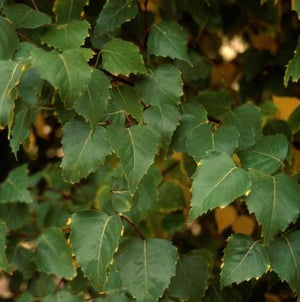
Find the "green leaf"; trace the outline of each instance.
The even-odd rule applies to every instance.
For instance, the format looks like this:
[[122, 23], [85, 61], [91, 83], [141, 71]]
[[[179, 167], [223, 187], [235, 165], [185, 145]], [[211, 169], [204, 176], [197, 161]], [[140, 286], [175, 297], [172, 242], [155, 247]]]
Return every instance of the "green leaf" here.
[[227, 245], [225, 249], [221, 273], [221, 285], [225, 286], [229, 285], [233, 283], [240, 283], [243, 281], [248, 280], [252, 278], [258, 278], [262, 276], [269, 268], [269, 260], [266, 252], [261, 244], [257, 241], [253, 241], [253, 239], [245, 235], [241, 234], [235, 234], [230, 236]]
[[284, 77], [284, 85], [287, 86], [289, 82], [290, 79], [292, 79], [292, 82], [297, 82], [300, 77], [300, 56], [299, 58], [300, 52], [300, 39], [299, 37], [297, 47], [294, 53], [294, 57], [288, 63], [286, 67], [286, 69]]
[[254, 179], [250, 194], [246, 200], [247, 207], [251, 213], [255, 213], [256, 218], [262, 225], [262, 233], [266, 242], [268, 243], [273, 239], [274, 235], [280, 231], [283, 231], [289, 224], [297, 219], [300, 211], [300, 189], [295, 180], [284, 174], [278, 174], [273, 177], [266, 175], [257, 180]]
[[183, 255], [179, 260], [177, 264], [176, 273], [175, 277], [172, 278], [170, 286], [168, 290], [172, 296], [191, 302], [195, 302], [200, 301], [205, 292], [208, 287], [208, 280], [210, 277], [210, 262], [209, 255], [206, 250], [193, 250], [192, 252]]
[[150, 75], [139, 83], [138, 82], [137, 88], [139, 93], [141, 97], [144, 102], [150, 105], [164, 105], [162, 104], [177, 105], [180, 101], [180, 99], [183, 94], [182, 83], [180, 72], [177, 68], [171, 65], [161, 65], [151, 71]]
[[[11, 59], [18, 46], [19, 42], [18, 36], [17, 35], [15, 31], [9, 22], [1, 16], [0, 17], [0, 30], [1, 34], [0, 39], [0, 60], [4, 60]], [[2, 74], [7, 74], [3, 72], [2, 72]]]
[[277, 273], [281, 279], [287, 281], [292, 289], [300, 296], [300, 231], [298, 230], [291, 233], [287, 234], [282, 237], [276, 238], [272, 244], [266, 248], [271, 262], [271, 269]]
[[62, 290], [57, 292], [49, 295], [44, 298], [43, 301], [44, 302], [84, 302], [85, 300], [83, 295], [74, 295], [65, 289]]
[[193, 130], [189, 132], [185, 141], [186, 148], [189, 154], [192, 155], [197, 162], [201, 160], [205, 155], [207, 151], [212, 150], [216, 150], [225, 152], [232, 157], [233, 152], [238, 145], [238, 132], [235, 126], [221, 126], [214, 132], [211, 131], [211, 127], [207, 124], [201, 124], [196, 126]]
[[259, 141], [251, 149], [239, 153], [239, 157], [241, 160], [243, 166], [248, 169], [258, 169], [271, 174], [277, 171], [281, 167], [283, 166], [283, 160], [286, 158], [288, 150], [288, 142], [286, 138], [280, 134], [270, 136], [265, 136]]
[[169, 146], [172, 136], [175, 130], [179, 123], [180, 114], [177, 108], [173, 106], [166, 104], [161, 105], [157, 105], [145, 110], [144, 114], [144, 118], [145, 122], [152, 131], [159, 134], [161, 138], [162, 146]]
[[107, 103], [110, 97], [109, 93], [110, 83], [106, 75], [101, 71], [97, 69], [93, 69], [91, 81], [82, 96], [77, 100], [75, 104], [75, 108], [76, 112], [82, 115], [90, 124], [92, 129], [94, 129], [97, 127], [97, 123], [101, 121], [104, 118], [107, 105]]
[[[14, 101], [17, 97], [16, 89], [15, 88], [18, 84], [20, 80], [22, 72], [22, 64], [16, 62], [0, 60], [0, 72], [2, 75], [0, 79], [0, 127], [4, 127], [8, 124], [11, 119], [13, 109], [14, 105]], [[1, 27], [1, 18], [0, 20], [0, 29]], [[1, 48], [0, 50], [0, 57], [1, 55]], [[0, 49], [1, 47], [1, 41], [0, 43]]]
[[5, 181], [1, 183], [0, 188], [0, 203], [6, 203], [21, 202], [30, 203], [32, 200], [30, 192], [27, 188], [28, 186], [28, 173], [27, 166], [28, 165], [24, 164], [10, 171], [10, 172]]
[[289, 117], [288, 122], [289, 125], [293, 133], [295, 133], [300, 130], [300, 106], [298, 106], [291, 114]]
[[230, 125], [235, 126], [238, 130], [240, 135], [239, 138], [239, 150], [243, 150], [247, 149], [251, 147], [255, 144], [258, 139], [260, 135], [260, 131], [262, 120], [261, 114], [258, 107], [252, 105], [246, 104], [237, 107], [230, 111], [224, 116], [223, 121], [225, 125]]
[[103, 127], [98, 127], [93, 131], [88, 125], [78, 120], [74, 120], [65, 124], [63, 128], [64, 134], [62, 139], [62, 143], [64, 151], [64, 156], [61, 164], [64, 179], [72, 183], [79, 182], [82, 178], [86, 178], [90, 173], [95, 171], [105, 160], [106, 156], [110, 154], [110, 148], [103, 136]]
[[73, 20], [68, 23], [62, 24], [55, 24], [50, 26], [47, 30], [41, 37], [41, 41], [51, 47], [51, 46], [63, 51], [74, 48], [78, 48], [84, 44], [85, 39], [88, 35], [88, 31], [90, 27], [90, 23], [85, 20]]
[[4, 5], [3, 11], [5, 16], [13, 23], [16, 28], [23, 28], [34, 29], [44, 25], [49, 24], [52, 22], [51, 18], [46, 14], [39, 11], [35, 10], [28, 6], [24, 4], [18, 3], [11, 3]]
[[108, 32], [114, 31], [116, 29], [120, 27], [123, 23], [128, 22], [136, 16], [138, 12], [138, 8], [136, 2], [130, 2], [126, 0], [108, 0], [105, 4], [96, 22], [95, 35], [100, 36]]
[[30, 217], [29, 212], [29, 210], [27, 204], [21, 203], [13, 203], [11, 204], [0, 204], [0, 219], [4, 221], [10, 230], [16, 230], [21, 228], [28, 222]]
[[79, 20], [81, 16], [82, 10], [83, 12], [83, 7], [88, 4], [88, 0], [55, 0], [54, 7], [53, 9], [55, 13], [57, 22], [67, 22], [72, 20], [73, 19]]
[[71, 243], [79, 265], [84, 273], [89, 279], [94, 288], [99, 291], [103, 289], [103, 285], [107, 279], [107, 269], [113, 259], [113, 255], [118, 247], [118, 242], [123, 230], [121, 221], [118, 215], [108, 216], [106, 213], [98, 211], [87, 210], [78, 212], [72, 215], [71, 236]]
[[288, 141], [290, 141], [292, 137], [292, 133], [289, 125], [286, 121], [278, 119], [272, 119], [265, 124], [262, 131], [264, 136], [279, 134], [281, 134], [285, 136]]
[[139, 98], [134, 88], [129, 86], [116, 86], [111, 92], [111, 101], [116, 104], [119, 108], [123, 110], [127, 113], [131, 115], [135, 118], [141, 123], [143, 116], [142, 106], [141, 105], [139, 101]]
[[233, 161], [229, 155], [223, 152], [217, 151], [210, 151], [200, 164], [192, 177], [193, 181], [192, 188], [191, 211], [190, 209], [189, 220], [191, 221], [199, 216], [216, 207], [226, 206], [227, 205], [239, 196], [244, 195], [251, 185], [251, 182], [247, 172], [240, 168], [236, 167]]
[[73, 264], [71, 251], [60, 228], [52, 227], [47, 229], [38, 237], [36, 251], [36, 262], [37, 268], [44, 272], [48, 274], [53, 274], [60, 277], [71, 279], [75, 276], [76, 272]]
[[6, 272], [8, 272], [10, 271], [10, 267], [7, 259], [5, 251], [6, 249], [6, 241], [7, 229], [6, 224], [2, 221], [0, 221], [0, 269]]
[[86, 62], [84, 58], [81, 54], [78, 49], [67, 50], [60, 54], [55, 51], [48, 52], [37, 48], [32, 52], [33, 62], [33, 67], [37, 68], [41, 77], [49, 82], [57, 89], [59, 89], [61, 96], [67, 108], [72, 108], [77, 100], [83, 93], [91, 79], [92, 70]]
[[106, 130], [105, 137], [109, 142], [113, 150], [117, 155], [119, 157], [122, 164], [125, 175], [129, 185], [129, 189], [131, 193], [134, 193], [137, 188], [139, 183], [153, 162], [156, 152], [157, 152], [158, 138], [154, 133], [145, 126], [139, 126], [135, 125], [127, 128], [111, 125]]
[[151, 28], [147, 42], [147, 46], [149, 53], [157, 56], [168, 57], [185, 61], [191, 64], [187, 51], [187, 46], [186, 48], [187, 40], [187, 34], [183, 30], [181, 26], [177, 22], [170, 20], [172, 21], [162, 21], [156, 24]]
[[16, 301], [17, 302], [35, 302], [35, 299], [34, 298], [30, 293], [26, 292], [24, 293], [23, 293], [19, 296], [18, 297]]
[[134, 44], [130, 42], [125, 41], [121, 39], [113, 39], [104, 45], [101, 51], [102, 55], [103, 63], [103, 68], [114, 75], [117, 75], [121, 74], [127, 76], [130, 74], [146, 73], [146, 69], [144, 65], [143, 59], [139, 51], [139, 48]]
[[137, 302], [156, 301], [161, 297], [164, 291], [169, 285], [171, 277], [175, 275], [176, 264], [178, 255], [175, 248], [170, 241], [162, 239], [156, 239], [142, 240], [133, 238], [127, 240], [122, 243], [116, 257], [117, 266], [124, 284], [131, 294], [135, 297]]

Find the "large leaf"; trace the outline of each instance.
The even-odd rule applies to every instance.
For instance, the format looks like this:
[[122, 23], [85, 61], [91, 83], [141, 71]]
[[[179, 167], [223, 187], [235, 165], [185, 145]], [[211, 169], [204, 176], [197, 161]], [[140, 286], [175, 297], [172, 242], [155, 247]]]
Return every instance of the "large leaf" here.
[[72, 220], [71, 243], [79, 265], [84, 273], [89, 279], [91, 283], [98, 291], [103, 289], [103, 286], [107, 278], [107, 269], [109, 265], [113, 260], [113, 256], [118, 246], [118, 242], [122, 232], [122, 224], [118, 215], [109, 216], [105, 213], [100, 211], [85, 210], [76, 213], [72, 215]]
[[243, 281], [247, 280], [251, 278], [258, 278], [262, 276], [268, 269], [269, 264], [269, 260], [266, 252], [261, 244], [257, 241], [253, 241], [253, 239], [245, 235], [239, 234], [231, 235], [228, 241], [227, 246], [224, 252], [224, 255], [221, 273], [221, 282], [222, 286], [226, 286], [235, 283], [239, 283]]
[[272, 177], [268, 175], [262, 176], [253, 180], [253, 184], [250, 195], [247, 197], [246, 202], [248, 208], [250, 212], [254, 213], [258, 220], [262, 225], [262, 233], [266, 242], [270, 242], [276, 233], [285, 229], [291, 222], [296, 220], [300, 211], [300, 189], [297, 183], [293, 179], [286, 175], [282, 174], [279, 174]]
[[0, 221], [0, 269], [6, 272], [8, 272], [10, 271], [10, 267], [6, 256], [6, 242], [7, 228], [4, 222], [2, 221]]
[[247, 173], [243, 169], [236, 167], [233, 161], [228, 154], [218, 151], [210, 151], [197, 168], [196, 172], [192, 177], [193, 181], [192, 188], [191, 210], [189, 216], [190, 221], [205, 213], [209, 210], [219, 207], [227, 205], [236, 198], [246, 193], [251, 184], [250, 178]]
[[[6, 60], [11, 58], [18, 46], [19, 42], [18, 36], [13, 28], [10, 23], [1, 16], [0, 17], [0, 30], [1, 34], [0, 39], [0, 60]], [[2, 73], [3, 75], [7, 73]]]
[[74, 277], [76, 273], [74, 266], [73, 267], [72, 255], [71, 251], [61, 230], [55, 227], [52, 227], [47, 229], [38, 237], [36, 251], [36, 265], [40, 270], [49, 274], [54, 274], [61, 277], [65, 278], [70, 279]]
[[[22, 71], [21, 70], [22, 66], [20, 62], [18, 63], [12, 61], [6, 60], [0, 60], [0, 72], [2, 76], [0, 78], [0, 127], [5, 127], [9, 122], [11, 118], [12, 112], [14, 105], [14, 101], [17, 96], [16, 90], [15, 92], [15, 87], [19, 82], [21, 75]], [[1, 25], [1, 18], [0, 20], [0, 27]], [[0, 49], [1, 47], [1, 41], [0, 43]], [[0, 50], [0, 56], [1, 54], [1, 48]]]
[[290, 79], [292, 79], [293, 82], [297, 82], [300, 77], [300, 56], [299, 58], [300, 52], [300, 39], [299, 37], [297, 47], [294, 53], [294, 57], [288, 63], [286, 67], [286, 69], [284, 77], [284, 82], [285, 86], [287, 86]]
[[75, 49], [67, 50], [60, 54], [56, 51], [48, 52], [37, 48], [32, 52], [33, 62], [33, 67], [37, 68], [42, 78], [51, 83], [55, 88], [60, 90], [61, 96], [67, 108], [72, 108], [75, 102], [83, 93], [90, 81], [92, 70], [86, 62], [80, 51]]
[[185, 61], [191, 64], [191, 62], [188, 56], [186, 44], [187, 44], [187, 35], [178, 23], [174, 21], [161, 21], [153, 26], [151, 30], [147, 41], [147, 45], [149, 53], [157, 56], [168, 57]]
[[91, 128], [95, 129], [98, 122], [102, 120], [105, 115], [105, 112], [110, 95], [109, 94], [110, 83], [107, 77], [104, 73], [97, 69], [94, 69], [92, 73], [92, 77], [90, 83], [81, 97], [76, 101], [75, 106], [75, 110], [85, 118], [90, 124]]
[[61, 23], [70, 21], [73, 19], [79, 20], [80, 19], [83, 8], [88, 2], [88, 0], [55, 0], [54, 7], [54, 11], [56, 16], [56, 20]]
[[56, 291], [56, 292], [46, 296], [43, 300], [43, 302], [84, 302], [85, 300], [83, 295], [74, 295], [70, 292], [65, 289], [64, 289], [60, 291]]
[[106, 131], [105, 136], [111, 145], [113, 150], [121, 160], [124, 172], [129, 185], [129, 189], [132, 193], [136, 190], [138, 185], [145, 173], [146, 173], [153, 162], [157, 151], [158, 139], [160, 138], [145, 126], [139, 126], [135, 125], [129, 128], [125, 128], [112, 125], [107, 128]]
[[108, 0], [100, 13], [98, 18], [96, 22], [95, 33], [97, 35], [102, 35], [105, 33], [113, 31], [119, 27], [124, 23], [129, 21], [135, 17], [138, 12], [138, 8], [135, 1], [119, 0]]
[[267, 248], [268, 255], [270, 259], [271, 263], [271, 269], [277, 273], [281, 279], [286, 280], [294, 291], [300, 296], [300, 231], [298, 230], [291, 233], [287, 234], [282, 237], [276, 238], [272, 244]]
[[177, 68], [171, 65], [161, 65], [155, 69], [151, 70], [150, 75], [139, 83], [138, 82], [137, 88], [144, 102], [150, 105], [161, 105], [165, 104], [176, 105], [180, 102], [180, 99], [183, 94], [182, 83], [180, 72]]
[[272, 173], [276, 172], [279, 168], [283, 166], [283, 160], [286, 158], [288, 149], [288, 142], [286, 138], [280, 134], [272, 136], [266, 136], [261, 139], [255, 146], [248, 150], [238, 154], [244, 167], [247, 168], [258, 169], [271, 174]]
[[125, 41], [121, 39], [113, 39], [104, 45], [101, 51], [102, 55], [103, 63], [103, 68], [111, 73], [115, 75], [121, 74], [127, 76], [130, 74], [146, 73], [146, 69], [144, 65], [143, 59], [141, 55], [137, 46], [130, 42]]
[[25, 164], [11, 170], [9, 174], [5, 180], [0, 186], [0, 203], [26, 202], [27, 203], [31, 202], [32, 200], [29, 189], [27, 189], [28, 185], [28, 174], [27, 165]]
[[35, 10], [28, 6], [20, 3], [10, 3], [6, 5], [5, 4], [3, 11], [6, 17], [13, 23], [16, 28], [26, 28], [33, 29], [42, 26], [46, 24], [50, 24], [52, 22], [50, 16], [39, 11]]
[[127, 240], [121, 244], [120, 248], [116, 257], [117, 266], [124, 284], [131, 294], [135, 297], [137, 302], [158, 301], [159, 297], [162, 296], [163, 292], [169, 285], [171, 277], [175, 275], [176, 264], [177, 260], [177, 252], [169, 240], [157, 239], [142, 240], [133, 238]]
[[88, 125], [78, 120], [74, 120], [65, 124], [63, 128], [64, 133], [62, 141], [64, 152], [64, 157], [61, 164], [63, 171], [63, 175], [66, 180], [72, 183], [78, 182], [83, 178], [87, 177], [90, 173], [95, 171], [104, 161], [107, 155], [110, 154], [110, 148], [103, 136], [103, 127], [98, 127], [93, 131]]
[[176, 272], [176, 276], [172, 278], [170, 286], [169, 291], [171, 295], [190, 302], [195, 302], [200, 301], [206, 290], [208, 286], [208, 280], [210, 276], [210, 271], [209, 254], [204, 250], [194, 250], [187, 254], [183, 255], [180, 259], [177, 264]]

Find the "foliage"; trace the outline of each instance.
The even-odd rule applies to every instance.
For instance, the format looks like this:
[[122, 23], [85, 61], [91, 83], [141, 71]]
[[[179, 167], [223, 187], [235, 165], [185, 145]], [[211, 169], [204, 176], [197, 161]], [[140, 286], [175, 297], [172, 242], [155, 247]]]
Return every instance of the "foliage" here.
[[0, 226], [0, 281], [7, 285], [6, 291], [0, 291], [1, 301], [79, 301], [131, 301], [144, 302], [167, 301], [295, 301], [300, 293], [300, 186], [300, 120], [299, 81], [300, 76], [299, 1], [219, 0], [200, 1], [196, 0], [54, 0], [0, 1], [0, 137], [1, 143]]

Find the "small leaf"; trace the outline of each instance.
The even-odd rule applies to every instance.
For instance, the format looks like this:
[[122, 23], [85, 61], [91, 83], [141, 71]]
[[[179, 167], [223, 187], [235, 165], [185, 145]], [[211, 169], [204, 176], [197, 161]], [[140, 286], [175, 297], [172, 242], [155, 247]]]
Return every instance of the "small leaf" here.
[[90, 173], [95, 171], [105, 160], [106, 156], [110, 154], [110, 148], [103, 136], [104, 128], [100, 127], [96, 128], [94, 131], [86, 124], [78, 120], [74, 120], [65, 124], [63, 128], [64, 134], [62, 140], [64, 155], [61, 165], [63, 172], [63, 177], [68, 181], [72, 183], [79, 182], [82, 178], [86, 178]]
[[124, 172], [129, 185], [129, 189], [131, 193], [135, 192], [139, 183], [144, 175], [148, 170], [154, 160], [155, 155], [157, 151], [158, 137], [150, 130], [145, 126], [139, 126], [135, 125], [128, 128], [125, 128], [112, 125], [112, 126], [107, 127], [105, 135], [106, 138], [109, 142], [113, 150], [121, 160]]
[[271, 266], [272, 270], [278, 274], [280, 278], [288, 282], [291, 288], [300, 296], [300, 231], [298, 230], [291, 233], [287, 234], [282, 237], [276, 238], [271, 245], [267, 247], [267, 251], [271, 262]]
[[142, 57], [137, 46], [130, 42], [125, 41], [121, 39], [113, 39], [104, 45], [101, 51], [102, 55], [103, 63], [103, 68], [108, 71], [114, 75], [118, 75], [121, 74], [127, 76], [130, 74], [146, 73], [146, 69], [144, 66], [143, 58]]
[[149, 53], [157, 56], [168, 57], [185, 61], [191, 64], [191, 62], [188, 56], [186, 44], [187, 44], [187, 35], [178, 23], [174, 21], [161, 21], [153, 26], [149, 34], [147, 45]]
[[136, 16], [138, 12], [138, 8], [136, 2], [130, 2], [126, 0], [108, 0], [100, 13], [96, 23], [95, 31], [94, 34], [100, 36], [108, 32], [114, 31], [116, 29], [120, 27], [123, 23], [128, 22]]
[[171, 277], [175, 275], [176, 264], [178, 255], [175, 248], [170, 241], [162, 239], [156, 239], [142, 240], [133, 238], [125, 241], [121, 244], [116, 259], [117, 265], [124, 285], [135, 298], [137, 302], [151, 301], [156, 302], [162, 295], [164, 291], [169, 285]]
[[94, 288], [99, 291], [103, 289], [103, 285], [107, 279], [107, 271], [108, 267], [113, 260], [113, 256], [118, 246], [118, 242], [122, 232], [122, 224], [118, 215], [109, 216], [103, 212], [92, 210], [84, 210], [76, 213], [72, 215], [71, 236], [71, 243], [78, 262], [83, 272], [89, 279]]
[[4, 222], [2, 221], [0, 221], [0, 269], [6, 272], [8, 272], [10, 271], [10, 267], [8, 262], [7, 259], [5, 251], [6, 249], [6, 242], [7, 228]]
[[222, 286], [226, 286], [235, 283], [240, 283], [243, 281], [248, 280], [252, 278], [258, 278], [262, 276], [268, 269], [269, 261], [266, 252], [263, 247], [258, 241], [254, 241], [249, 237], [245, 235], [239, 234], [234, 234], [236, 235], [231, 235], [228, 241], [227, 246], [224, 252], [223, 265], [221, 272], [221, 282]]
[[92, 129], [96, 128], [98, 122], [99, 122], [104, 118], [107, 105], [107, 103], [110, 97], [109, 93], [110, 83], [106, 75], [101, 71], [97, 69], [93, 69], [91, 81], [82, 96], [77, 100], [75, 104], [75, 108], [76, 112], [82, 115], [90, 124]]
[[253, 179], [253, 184], [250, 195], [246, 200], [247, 207], [251, 213], [255, 213], [256, 218], [262, 225], [262, 232], [265, 240], [268, 244], [273, 239], [274, 235], [280, 231], [283, 231], [289, 224], [297, 219], [300, 211], [300, 188], [294, 180], [288, 176], [283, 174], [278, 174], [273, 177], [266, 175], [262, 175], [260, 179], [257, 180]]
[[65, 278], [70, 279], [74, 277], [76, 273], [72, 260], [72, 256], [71, 251], [61, 230], [55, 227], [52, 227], [45, 230], [38, 238], [37, 242], [38, 242], [36, 250], [36, 264], [39, 269], [49, 274], [53, 274]]
[[289, 82], [290, 78], [291, 78], [293, 82], [297, 82], [300, 77], [300, 56], [299, 58], [300, 52], [300, 39], [299, 37], [297, 47], [294, 53], [294, 57], [288, 63], [286, 67], [286, 69], [284, 77], [284, 85], [287, 86]]
[[251, 182], [247, 173], [243, 169], [236, 167], [231, 158], [225, 153], [218, 151], [210, 151], [197, 168], [196, 172], [192, 177], [193, 181], [192, 188], [191, 210], [189, 216], [190, 221], [216, 207], [226, 206], [236, 198], [246, 193], [246, 191], [251, 187]]
[[[18, 46], [19, 42], [18, 36], [17, 35], [11, 24], [1, 16], [0, 17], [0, 30], [1, 34], [0, 39], [0, 60], [6, 60], [11, 59]], [[0, 72], [4, 75], [7, 74], [4, 72]], [[1, 61], [1, 68], [3, 63]]]
[[27, 166], [28, 165], [24, 164], [12, 170], [11, 170], [9, 174], [5, 180], [0, 186], [0, 203], [6, 203], [21, 202], [30, 203], [32, 200], [30, 192], [27, 188], [28, 186], [28, 173]]
[[281, 167], [283, 166], [283, 160], [286, 158], [288, 150], [288, 142], [284, 136], [279, 134], [272, 136], [266, 136], [256, 143], [256, 145], [250, 149], [239, 153], [239, 157], [241, 160], [243, 166], [248, 169], [258, 169], [271, 174], [277, 171]]
[[41, 41], [51, 47], [51, 46], [56, 48], [62, 51], [74, 48], [78, 48], [84, 44], [85, 39], [88, 35], [88, 29], [90, 28], [90, 24], [84, 20], [73, 20], [68, 23], [64, 24], [55, 24], [50, 26], [47, 30], [41, 37]]
[[81, 16], [82, 10], [83, 12], [83, 7], [88, 4], [88, 0], [55, 0], [54, 7], [53, 9], [55, 13], [57, 22], [67, 22], [72, 20], [73, 19], [79, 20]]
[[5, 16], [9, 19], [10, 19], [16, 28], [23, 28], [34, 29], [44, 25], [49, 24], [52, 22], [51, 18], [46, 14], [39, 11], [35, 10], [28, 6], [24, 4], [18, 3], [11, 3], [4, 5], [3, 11]]

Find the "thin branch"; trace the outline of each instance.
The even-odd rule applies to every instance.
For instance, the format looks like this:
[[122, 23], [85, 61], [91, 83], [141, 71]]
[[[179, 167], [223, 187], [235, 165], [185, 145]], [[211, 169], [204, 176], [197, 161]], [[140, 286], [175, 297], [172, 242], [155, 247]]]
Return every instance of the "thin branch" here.
[[39, 10], [36, 3], [35, 4], [35, 0], [30, 0], [33, 6], [36, 11], [40, 11]]
[[125, 84], [132, 86], [134, 86], [134, 84], [130, 81], [122, 77], [114, 75], [111, 73], [102, 68], [98, 68], [102, 71], [107, 75], [119, 81], [124, 83]]
[[19, 36], [24, 40], [28, 42], [33, 43], [33, 41], [28, 38], [28, 37], [23, 34], [19, 32], [17, 32], [18, 37]]
[[136, 232], [137, 232], [139, 236], [142, 240], [146, 240], [146, 238], [140, 230], [132, 220], [126, 216], [122, 214], [119, 214], [119, 215], [121, 219], [126, 221], [129, 225], [133, 227]]
[[148, 8], [148, 0], [145, 0], [144, 3], [144, 23], [143, 30], [142, 45], [142, 49], [143, 53], [146, 47], [146, 40], [148, 32], [148, 20], [147, 16]]

